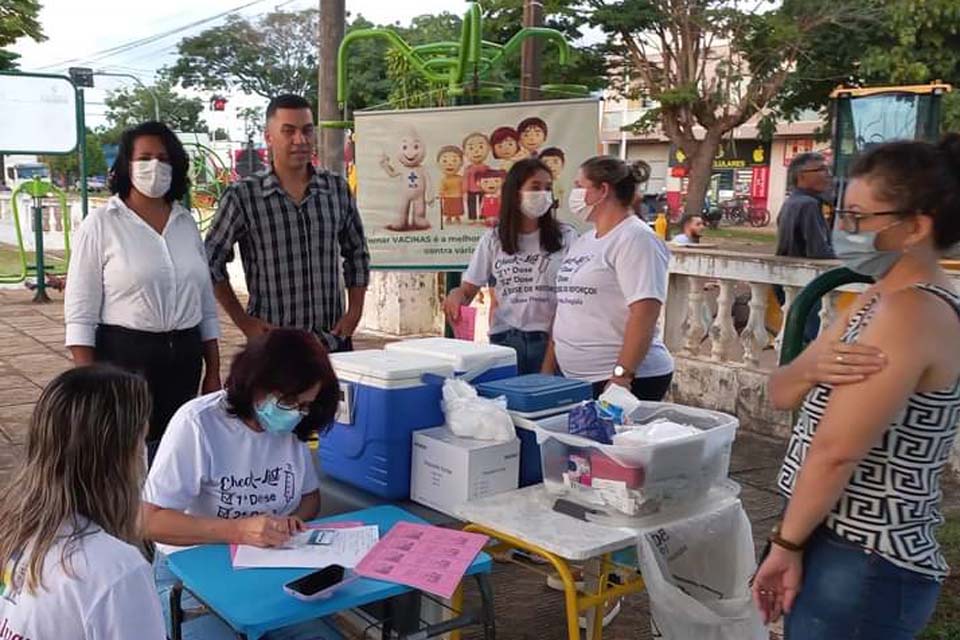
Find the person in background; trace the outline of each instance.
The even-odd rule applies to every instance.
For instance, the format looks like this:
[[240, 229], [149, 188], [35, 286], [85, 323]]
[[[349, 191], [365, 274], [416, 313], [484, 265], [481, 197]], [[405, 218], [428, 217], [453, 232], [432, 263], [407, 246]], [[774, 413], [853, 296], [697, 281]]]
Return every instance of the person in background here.
[[148, 455], [151, 460], [170, 418], [181, 405], [197, 395], [199, 387], [204, 394], [220, 389], [219, 322], [202, 240], [192, 214], [179, 202], [188, 191], [188, 156], [175, 134], [163, 123], [147, 122], [123, 133], [110, 184], [112, 198], [82, 222], [74, 238], [65, 297], [65, 342], [77, 366], [104, 361], [144, 375], [151, 392], [153, 408], [147, 437]]
[[556, 205], [552, 190], [553, 179], [549, 168], [541, 160], [530, 158], [516, 162], [508, 173], [502, 189], [502, 200], [498, 225], [484, 234], [472, 257], [461, 286], [449, 292], [444, 302], [444, 310], [449, 322], [458, 322], [461, 307], [470, 303], [480, 290], [492, 280], [496, 304], [490, 328], [490, 342], [511, 347], [517, 352], [520, 374], [540, 372], [556, 307], [554, 283], [563, 255], [578, 235], [575, 228], [556, 219]]
[[680, 245], [699, 244], [701, 240], [704, 228], [704, 221], [702, 216], [697, 214], [687, 214], [680, 220], [681, 233], [676, 236], [672, 239], [673, 243]]
[[554, 374], [558, 369], [567, 377], [592, 382], [596, 397], [611, 383], [627, 388], [639, 399], [660, 401], [669, 389], [673, 372], [673, 360], [663, 343], [658, 323], [661, 307], [666, 297], [669, 250], [647, 225], [635, 216], [630, 208], [639, 178], [631, 166], [616, 158], [599, 155], [581, 164], [569, 201], [571, 213], [595, 227], [581, 236], [568, 251], [557, 275], [557, 312], [553, 326], [552, 339], [543, 367], [543, 373]]
[[[311, 435], [326, 431], [332, 422], [339, 402], [339, 385], [325, 348], [313, 333], [294, 329], [276, 329], [252, 339], [232, 363], [225, 390], [188, 402], [174, 417], [158, 451], [143, 491], [143, 521], [146, 538], [158, 543], [157, 581], [164, 603], [173, 579], [166, 566], [165, 555], [180, 546], [210, 543], [244, 544], [265, 547], [282, 545], [320, 512], [319, 482], [307, 442]], [[251, 477], [263, 479], [270, 491], [244, 480]]]
[[76, 367], [59, 375], [42, 392], [29, 423], [24, 464], [0, 494], [0, 614], [3, 638], [82, 640], [110, 640], [118, 638], [165, 639], [161, 608], [153, 583], [151, 568], [144, 558], [139, 520], [139, 492], [145, 470], [143, 443], [150, 415], [150, 393], [144, 380], [131, 373], [105, 365]]
[[[205, 242], [216, 299], [249, 340], [275, 327], [301, 328], [321, 337], [330, 352], [352, 350], [352, 336], [361, 318], [369, 274], [370, 257], [359, 213], [347, 183], [338, 175], [314, 168], [311, 162], [317, 138], [310, 104], [298, 95], [281, 95], [271, 100], [267, 107], [265, 139], [273, 161], [269, 169], [232, 184], [224, 193]], [[239, 244], [249, 297], [246, 309], [241, 305], [229, 281], [226, 265], [234, 259], [234, 244]], [[344, 314], [341, 286], [341, 264], [343, 277], [349, 302]]]
[[957, 433], [960, 399], [960, 299], [938, 260], [960, 240], [960, 135], [952, 134], [937, 146], [922, 142], [894, 142], [873, 147], [854, 163], [832, 243], [838, 257], [849, 269], [877, 280], [842, 318], [818, 337], [797, 359], [773, 373], [768, 389], [775, 408], [799, 412], [777, 485], [789, 501], [781, 521], [773, 530], [769, 555], [763, 560], [753, 582], [753, 598], [766, 619], [774, 620], [786, 612], [785, 631], [789, 639], [856, 638], [913, 639], [930, 619], [948, 569], [934, 532], [942, 522], [940, 481]]
[[[787, 179], [791, 192], [779, 212], [776, 255], [781, 256], [814, 259], [833, 259], [834, 253], [831, 244], [831, 230], [823, 214], [823, 209], [827, 204], [826, 200], [832, 187], [832, 179], [825, 159], [820, 153], [802, 153], [794, 157], [789, 166]], [[807, 343], [814, 340], [819, 332], [820, 326], [819, 314], [821, 306], [818, 300], [807, 319], [804, 330], [804, 338]], [[775, 293], [781, 306], [785, 303], [785, 295], [782, 287], [776, 286]]]

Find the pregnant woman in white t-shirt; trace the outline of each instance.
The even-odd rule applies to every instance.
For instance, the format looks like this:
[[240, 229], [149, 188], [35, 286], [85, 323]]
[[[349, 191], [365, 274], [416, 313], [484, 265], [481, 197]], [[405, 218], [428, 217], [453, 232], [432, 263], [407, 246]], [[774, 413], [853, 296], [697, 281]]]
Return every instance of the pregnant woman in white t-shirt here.
[[555, 373], [558, 368], [565, 376], [591, 382], [597, 397], [610, 382], [629, 389], [641, 400], [660, 401], [669, 389], [673, 371], [673, 359], [664, 344], [658, 324], [661, 307], [666, 297], [669, 252], [664, 243], [631, 210], [638, 183], [633, 167], [616, 158], [600, 156], [581, 164], [569, 201], [571, 212], [595, 227], [579, 238], [568, 251], [557, 275], [557, 309], [551, 344], [543, 368], [544, 373]]
[[518, 358], [518, 369], [521, 374], [539, 372], [545, 355], [556, 306], [555, 278], [564, 254], [577, 236], [576, 228], [558, 221], [555, 216], [556, 205], [552, 189], [552, 175], [548, 167], [539, 159], [531, 158], [516, 162], [511, 168], [502, 187], [501, 207], [498, 225], [483, 236], [472, 257], [461, 286], [451, 291], [444, 302], [445, 312], [450, 323], [458, 321], [461, 306], [469, 304], [482, 287], [492, 282], [497, 303], [491, 323], [490, 339], [492, 343], [515, 348]]
[[177, 546], [211, 543], [232, 543], [266, 547], [282, 545], [320, 510], [319, 481], [306, 441], [314, 433], [325, 431], [333, 421], [339, 399], [339, 385], [325, 349], [314, 334], [297, 329], [276, 329], [255, 339], [234, 359], [224, 390], [189, 401], [174, 415], [162, 440], [143, 491], [144, 524], [147, 538], [159, 543], [157, 583], [162, 595], [173, 584], [162, 553], [175, 551]]
[[139, 490], [145, 470], [144, 439], [150, 414], [150, 394], [146, 383], [134, 374], [103, 365], [77, 367], [58, 376], [44, 390], [34, 410], [27, 435], [26, 458], [18, 473], [0, 494], [0, 639], [112, 640], [116, 639], [163, 640], [165, 636], [160, 603], [154, 588], [151, 567], [144, 558], [139, 520]]

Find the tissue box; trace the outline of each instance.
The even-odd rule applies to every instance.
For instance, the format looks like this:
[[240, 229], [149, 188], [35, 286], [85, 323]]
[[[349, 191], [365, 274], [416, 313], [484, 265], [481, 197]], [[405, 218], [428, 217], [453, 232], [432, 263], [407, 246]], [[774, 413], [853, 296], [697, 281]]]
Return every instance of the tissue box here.
[[516, 439], [506, 442], [494, 442], [457, 437], [444, 426], [414, 432], [412, 453], [410, 494], [412, 500], [452, 516], [455, 507], [470, 500], [511, 490], [518, 488], [520, 442]]

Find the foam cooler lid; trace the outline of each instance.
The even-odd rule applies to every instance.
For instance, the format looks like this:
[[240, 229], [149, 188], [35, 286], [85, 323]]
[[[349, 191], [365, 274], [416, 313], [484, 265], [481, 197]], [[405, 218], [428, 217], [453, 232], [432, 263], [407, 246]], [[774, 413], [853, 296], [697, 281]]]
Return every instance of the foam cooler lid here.
[[393, 388], [415, 386], [422, 384], [421, 378], [425, 373], [443, 377], [453, 377], [453, 366], [449, 361], [436, 357], [399, 351], [373, 350], [364, 350], [331, 354], [330, 358], [337, 376], [342, 380], [386, 388]]
[[444, 359], [452, 363], [458, 372], [470, 371], [507, 366], [516, 366], [517, 362], [516, 351], [512, 348], [498, 345], [477, 343], [463, 340], [435, 337], [414, 339], [391, 343], [385, 346], [388, 352], [404, 352], [424, 354]]

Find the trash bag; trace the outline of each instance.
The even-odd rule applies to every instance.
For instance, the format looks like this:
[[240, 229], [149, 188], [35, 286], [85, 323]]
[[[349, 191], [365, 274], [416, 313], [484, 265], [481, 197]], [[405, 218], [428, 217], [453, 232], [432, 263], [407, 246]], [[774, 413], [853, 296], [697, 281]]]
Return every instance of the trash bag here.
[[510, 441], [517, 437], [512, 418], [507, 411], [505, 398], [490, 399], [479, 397], [474, 387], [460, 379], [448, 378], [443, 383], [443, 409], [447, 426], [456, 435], [461, 437], [502, 442]]
[[661, 527], [643, 531], [638, 537], [638, 557], [650, 602], [653, 637], [668, 640], [767, 640], [769, 635], [751, 598], [749, 582], [756, 568], [756, 563], [750, 523], [740, 501], [732, 500], [711, 511], [669, 523]]

